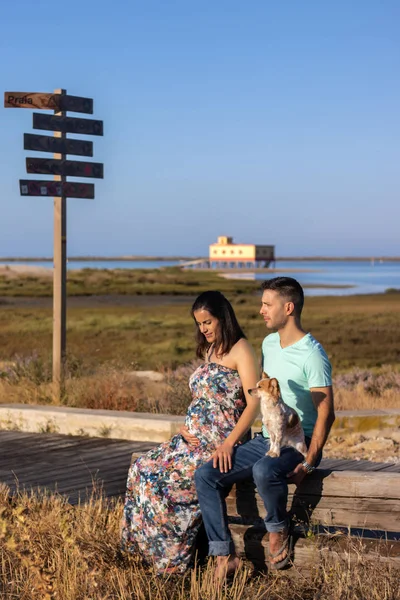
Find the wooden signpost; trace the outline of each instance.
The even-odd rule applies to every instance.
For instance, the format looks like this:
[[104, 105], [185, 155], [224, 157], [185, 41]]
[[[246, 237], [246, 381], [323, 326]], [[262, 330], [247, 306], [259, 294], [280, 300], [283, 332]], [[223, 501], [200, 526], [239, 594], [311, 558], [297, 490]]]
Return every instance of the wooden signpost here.
[[55, 93], [4, 92], [4, 108], [27, 108], [45, 110], [53, 110], [55, 114], [33, 113], [33, 128], [55, 132], [53, 137], [46, 135], [24, 134], [24, 150], [54, 153], [53, 159], [27, 157], [26, 162], [26, 171], [30, 173], [54, 176], [54, 180], [20, 180], [20, 193], [24, 196], [54, 196], [54, 265], [53, 288], [53, 372], [54, 394], [58, 399], [62, 396], [63, 391], [66, 350], [66, 223], [66, 197], [94, 199], [94, 183], [68, 182], [66, 176], [96, 178], [103, 178], [103, 164], [85, 161], [67, 160], [67, 155], [71, 154], [87, 157], [93, 157], [93, 142], [67, 138], [67, 133], [103, 136], [103, 122], [98, 120], [70, 117], [66, 115], [67, 111], [77, 112], [89, 114], [93, 114], [93, 99], [67, 95], [66, 90], [55, 90]]

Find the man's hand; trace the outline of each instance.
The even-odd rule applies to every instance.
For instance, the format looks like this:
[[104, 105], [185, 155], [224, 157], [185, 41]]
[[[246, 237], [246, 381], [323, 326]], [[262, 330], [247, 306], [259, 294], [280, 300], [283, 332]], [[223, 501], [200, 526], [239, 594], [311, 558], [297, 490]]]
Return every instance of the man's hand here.
[[287, 475], [288, 481], [288, 483], [293, 483], [297, 486], [299, 486], [307, 474], [306, 471], [301, 463], [299, 463], [294, 470]]
[[217, 447], [212, 456], [213, 463], [213, 467], [215, 468], [219, 467], [221, 473], [227, 473], [232, 467], [232, 462], [233, 446], [225, 441], [221, 445]]
[[184, 424], [179, 431], [179, 433], [187, 443], [189, 447], [189, 448], [193, 449], [198, 447], [200, 445], [200, 441], [195, 435], [194, 436]]

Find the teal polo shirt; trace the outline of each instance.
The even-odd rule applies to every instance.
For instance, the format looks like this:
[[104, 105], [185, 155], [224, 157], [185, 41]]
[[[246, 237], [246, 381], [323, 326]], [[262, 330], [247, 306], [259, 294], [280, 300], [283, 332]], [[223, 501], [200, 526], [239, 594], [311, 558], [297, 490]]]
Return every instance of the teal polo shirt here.
[[[276, 378], [279, 383], [283, 401], [298, 412], [306, 436], [311, 437], [317, 417], [317, 412], [312, 400], [310, 388], [332, 386], [331, 369], [331, 364], [321, 344], [309, 333], [297, 342], [285, 348], [281, 347], [279, 333], [272, 333], [264, 339], [262, 346], [263, 368], [270, 378]], [[263, 435], [269, 437], [267, 430], [263, 427]]]

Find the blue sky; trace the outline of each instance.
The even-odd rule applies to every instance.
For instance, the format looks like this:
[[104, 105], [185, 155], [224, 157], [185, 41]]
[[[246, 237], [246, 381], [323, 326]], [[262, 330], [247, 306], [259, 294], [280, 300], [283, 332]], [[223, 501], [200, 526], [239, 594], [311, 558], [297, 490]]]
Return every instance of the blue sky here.
[[[96, 200], [68, 199], [68, 255], [171, 254], [202, 255], [218, 235], [233, 235], [236, 242], [274, 243], [278, 255], [400, 255], [399, 241], [400, 71], [399, 0], [363, 0], [324, 2], [318, 0], [190, 1], [105, 1], [71, 0], [67, 3], [21, 0], [3, 5], [0, 27], [0, 79], [3, 91], [49, 91], [62, 86], [71, 94], [95, 98], [94, 118], [104, 119], [105, 138], [94, 137], [94, 160], [105, 163], [105, 179], [96, 182]], [[18, 179], [26, 177], [22, 133], [32, 131], [32, 111], [0, 108], [0, 255], [52, 256], [52, 199], [19, 197]]]

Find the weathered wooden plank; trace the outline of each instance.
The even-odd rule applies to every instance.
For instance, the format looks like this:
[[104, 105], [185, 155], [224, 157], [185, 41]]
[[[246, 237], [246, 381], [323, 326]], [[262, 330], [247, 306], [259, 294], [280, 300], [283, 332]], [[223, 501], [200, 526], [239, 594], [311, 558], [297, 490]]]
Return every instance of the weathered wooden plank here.
[[[53, 439], [38, 443], [38, 439], [36, 433], [34, 436], [30, 442], [21, 444], [17, 442], [11, 445], [9, 440], [5, 446], [0, 445], [3, 465], [10, 461], [14, 466], [19, 463], [18, 459], [22, 458], [24, 462], [28, 461], [35, 462], [38, 456], [46, 456], [46, 453], [51, 452], [51, 460], [60, 457], [64, 457], [76, 456], [77, 451], [82, 455], [86, 452], [105, 452], [107, 447], [102, 441], [97, 438], [81, 438], [80, 442], [76, 444], [76, 438], [70, 438], [71, 442], [67, 437], [61, 441], [59, 439]], [[44, 436], [49, 434], [42, 434]]]
[[[320, 523], [324, 525], [331, 526], [375, 529], [385, 531], [400, 531], [400, 502], [396, 500], [371, 499], [346, 497], [335, 498], [322, 496], [317, 503], [300, 502], [297, 498], [293, 502], [293, 497], [289, 497], [287, 508], [295, 514], [296, 518], [306, 522], [311, 519], [313, 523]], [[257, 514], [248, 512], [244, 513], [246, 523], [258, 517], [263, 519], [267, 514], [261, 498], [256, 495]], [[227, 497], [227, 504], [228, 514], [233, 517], [240, 517], [234, 498]]]
[[396, 464], [388, 464], [388, 466], [383, 470], [386, 472], [400, 473], [400, 463]]
[[353, 471], [362, 472], [378, 472], [384, 470], [385, 470], [386, 466], [382, 463], [372, 463], [367, 461], [363, 461], [363, 463], [359, 463], [358, 465], [352, 466], [349, 470]]
[[388, 463], [379, 463], [378, 469], [377, 467], [375, 470], [377, 472], [385, 472], [389, 471], [390, 473], [390, 467], [397, 467], [393, 472], [400, 472], [399, 465], [395, 465]]
[[311, 517], [312, 521], [328, 526], [357, 528], [395, 532], [400, 531], [400, 512], [398, 502], [386, 500], [385, 503], [388, 511], [392, 513], [379, 511], [377, 505], [378, 499], [374, 502], [370, 499], [369, 503], [360, 499], [353, 499], [346, 503], [342, 503], [335, 505], [330, 497], [328, 506], [324, 507], [319, 505], [312, 511]]
[[325, 471], [318, 469], [312, 476], [308, 477], [297, 491], [298, 495], [318, 495], [322, 493], [326, 496], [349, 497], [384, 498], [393, 498], [400, 499], [400, 474], [396, 473], [380, 472], [332, 471]]
[[320, 464], [320, 468], [325, 469], [331, 469], [340, 468], [343, 463], [343, 459], [323, 459]]
[[348, 471], [359, 470], [360, 466], [360, 461], [358, 460], [346, 459], [342, 459], [339, 464], [335, 467], [335, 470], [345, 471], [344, 470]]
[[390, 463], [374, 462], [366, 460], [333, 459], [324, 459], [322, 460], [319, 468], [323, 470], [346, 471], [375, 471], [386, 470], [390, 467], [393, 467], [394, 472], [400, 472], [400, 463], [396, 464]]
[[104, 165], [101, 163], [78, 161], [28, 157], [26, 160], [26, 167], [27, 173], [68, 176], [79, 177], [100, 178], [104, 178]]
[[[348, 565], [352, 563], [374, 561], [383, 564], [389, 564], [395, 568], [400, 568], [400, 543], [370, 540], [355, 540], [346, 536], [327, 536], [319, 535], [309, 539], [299, 539], [295, 545], [294, 554], [294, 568], [302, 570], [312, 565], [319, 565], [324, 562], [333, 563], [344, 562]], [[246, 556], [258, 569], [268, 563], [268, 535], [263, 531], [239, 525], [232, 525], [231, 530], [236, 549], [239, 554]]]
[[77, 182], [66, 182], [62, 183], [58, 181], [44, 180], [20, 180], [20, 192], [22, 196], [60, 197], [61, 196], [75, 198], [94, 199], [94, 184]]
[[40, 439], [40, 434], [36, 433], [21, 432], [17, 431], [0, 430], [0, 443], [2, 443], [5, 439], [7, 444], [9, 440], [13, 440], [15, 444], [25, 443], [25, 440], [29, 441], [36, 440]]
[[151, 442], [134, 442], [130, 441], [86, 436], [78, 437], [56, 434], [45, 433], [41, 434], [37, 433], [28, 433], [0, 431], [0, 448], [12, 455], [18, 450], [29, 452], [36, 450], [40, 452], [46, 449], [49, 444], [54, 445], [62, 451], [64, 451], [64, 447], [84, 450], [90, 448], [106, 451], [108, 447], [124, 447], [132, 449], [152, 446]]
[[18, 465], [1, 465], [0, 471], [2, 479], [12, 480], [16, 475], [20, 480], [29, 482], [32, 477], [36, 477], [39, 472], [39, 477], [52, 476], [55, 478], [71, 477], [74, 470], [79, 468], [92, 469], [100, 469], [105, 470], [110, 469], [118, 469], [120, 465], [124, 466], [128, 471], [130, 456], [130, 452], [125, 452], [120, 454], [114, 455], [111, 462], [95, 455], [90, 456], [85, 459], [81, 457], [71, 457], [67, 459], [56, 457], [45, 459], [41, 457], [34, 461], [24, 462], [21, 460]]
[[55, 484], [61, 486], [74, 484], [77, 478], [83, 478], [89, 486], [93, 477], [104, 480], [106, 483], [111, 477], [115, 477], [118, 473], [121, 481], [126, 480], [128, 472], [129, 464], [123, 463], [121, 470], [105, 470], [97, 465], [88, 465], [86, 464], [76, 465], [72, 468], [66, 467], [63, 475], [60, 475], [60, 471], [56, 472], [43, 469], [41, 473], [30, 472], [23, 476], [16, 471], [17, 476], [24, 486], [38, 485], [46, 487]]
[[[293, 505], [293, 510], [297, 517], [307, 521], [312, 514], [312, 520], [326, 525], [375, 529], [390, 531], [400, 531], [400, 474], [396, 473], [378, 472], [371, 473], [340, 471], [331, 472], [325, 471], [317, 471], [310, 477], [306, 479], [304, 484], [296, 490], [294, 486], [290, 486], [288, 509]], [[265, 518], [266, 512], [262, 500], [251, 485], [241, 485], [232, 490], [227, 500], [229, 516], [241, 515], [245, 518], [247, 523], [258, 518]]]
[[24, 149], [35, 151], [56, 153], [70, 155], [77, 155], [91, 157], [93, 156], [93, 141], [80, 140], [69, 138], [58, 138], [46, 135], [30, 134], [24, 134]]
[[[389, 472], [361, 472], [335, 471], [331, 472], [327, 471], [317, 470], [311, 476], [307, 477], [299, 488], [297, 488], [296, 494], [300, 496], [310, 497], [315, 496], [331, 496], [340, 498], [351, 497], [377, 498], [386, 499], [390, 498], [400, 500], [400, 474]], [[236, 488], [233, 488], [229, 496], [235, 497], [238, 495]], [[241, 496], [243, 501], [247, 501], [245, 493], [239, 488]], [[296, 490], [295, 486], [291, 485], [289, 488], [292, 494]], [[251, 497], [247, 498], [250, 502]]]
[[4, 92], [4, 108], [26, 108], [33, 109], [56, 110], [58, 107], [57, 95], [53, 93], [27, 92]]
[[58, 457], [53, 456], [53, 460], [37, 460], [32, 464], [26, 465], [16, 465], [13, 470], [17, 477], [29, 484], [38, 477], [43, 481], [51, 480], [53, 477], [59, 481], [73, 477], [73, 473], [80, 469], [84, 469], [87, 472], [100, 469], [105, 469], [108, 465], [110, 469], [115, 469], [118, 464], [123, 465], [128, 472], [130, 461], [130, 448], [126, 449], [115, 448], [114, 450], [108, 449], [107, 456], [103, 456], [96, 454], [83, 458], [82, 456]]
[[68, 117], [56, 116], [43, 113], [33, 113], [33, 128], [37, 129], [67, 133], [103, 136], [103, 121], [98, 120], [73, 117]]
[[25, 108], [47, 110], [81, 112], [79, 113], [93, 114], [93, 100], [88, 98], [50, 93], [26, 92], [5, 92], [4, 97], [4, 108]]
[[[13, 452], [14, 448], [19, 447], [26, 444], [25, 439], [21, 439], [21, 432], [15, 431], [8, 431], [0, 430], [0, 447], [10, 451], [10, 453]], [[26, 434], [33, 440], [37, 441], [37, 434]]]
[[43, 434], [42, 439], [38, 438], [37, 434], [32, 434], [31, 440], [19, 440], [18, 437], [11, 438], [12, 446], [9, 437], [6, 442], [0, 443], [0, 448], [3, 448], [7, 452], [8, 448], [11, 456], [15, 455], [15, 451], [32, 451], [43, 452], [48, 448], [53, 447], [61, 451], [65, 448], [75, 448], [81, 446], [80, 441], [78, 444], [75, 438], [66, 437], [60, 440], [59, 436], [51, 436], [51, 434]]
[[59, 95], [57, 101], [59, 109], [58, 112], [65, 111], [77, 112], [82, 113], [89, 114], [93, 114], [93, 99], [75, 96], [67, 94], [65, 95]]

